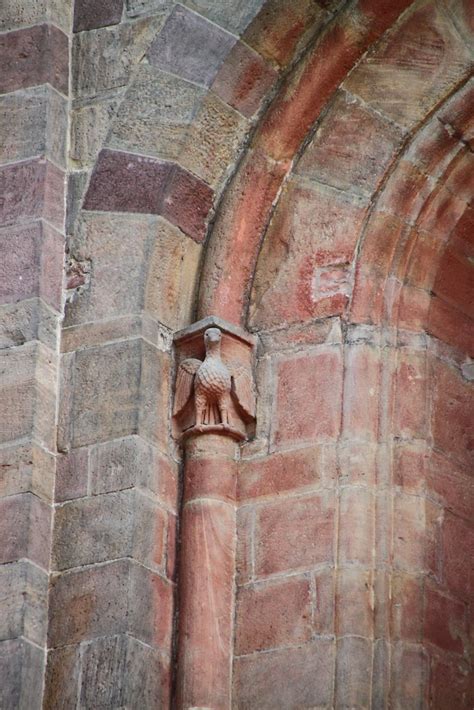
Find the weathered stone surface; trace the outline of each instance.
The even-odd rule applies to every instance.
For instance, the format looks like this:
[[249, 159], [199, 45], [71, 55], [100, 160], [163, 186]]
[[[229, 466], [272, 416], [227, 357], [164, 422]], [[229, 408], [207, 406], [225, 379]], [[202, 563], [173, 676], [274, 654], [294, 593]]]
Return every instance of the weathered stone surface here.
[[93, 447], [90, 453], [90, 488], [93, 495], [139, 486], [146, 488], [157, 496], [165, 505], [175, 511], [177, 506], [178, 484], [177, 465], [158, 451], [151, 445], [138, 436], [134, 436], [103, 443]]
[[261, 708], [261, 710], [273, 710], [277, 708], [327, 707], [332, 705], [334, 668], [334, 642], [327, 639], [319, 639], [298, 648], [290, 648], [268, 652], [264, 654], [254, 654], [236, 658], [234, 664], [234, 692], [242, 708]]
[[311, 594], [308, 578], [292, 577], [290, 579], [268, 584], [242, 588], [237, 592], [236, 621], [236, 655], [242, 655], [275, 647], [300, 644], [310, 640], [312, 635], [311, 622]]
[[7, 224], [43, 216], [52, 222], [58, 229], [62, 227], [64, 216], [64, 175], [60, 170], [44, 159], [35, 159], [9, 165], [0, 169], [0, 189], [4, 197], [3, 203], [0, 207], [0, 217], [3, 223]]
[[68, 68], [69, 58], [67, 37], [63, 32], [53, 25], [42, 24], [8, 33], [1, 34], [0, 43], [0, 63], [3, 68], [2, 75], [0, 79], [0, 92], [5, 93], [16, 90], [45, 83], [49, 83], [64, 94], [68, 94]]
[[69, 326], [84, 322], [115, 317], [129, 313], [139, 313], [143, 303], [143, 288], [142, 275], [147, 262], [151, 242], [156, 231], [156, 220], [138, 215], [93, 214], [84, 212], [78, 225], [71, 248], [77, 260], [91, 263], [91, 273], [87, 286], [78, 298], [66, 305], [65, 325]]
[[132, 558], [152, 566], [163, 566], [167, 516], [153, 501], [136, 491], [132, 490], [89, 497], [67, 503], [56, 508], [52, 559], [53, 569], [60, 570], [127, 557]]
[[152, 224], [152, 233], [146, 260], [144, 286], [144, 308], [149, 315], [174, 330], [184, 327], [190, 323], [198, 284], [199, 267], [203, 248], [187, 237], [177, 228], [169, 224], [164, 220], [160, 219]]
[[134, 637], [154, 648], [159, 648], [169, 655], [171, 654], [171, 646], [173, 619], [173, 585], [158, 574], [139, 564], [131, 564], [129, 594], [132, 605], [128, 615], [129, 632]]
[[47, 574], [27, 561], [23, 560], [15, 563], [0, 565], [0, 640], [23, 636], [39, 645], [44, 645], [46, 638], [47, 608]]
[[233, 107], [245, 116], [252, 117], [261, 106], [265, 98], [278, 76], [276, 71], [265, 62], [259, 54], [242, 42], [237, 42], [231, 50], [217, 74], [211, 89], [228, 104]]
[[474, 460], [474, 446], [472, 408], [472, 395], [473, 387], [472, 383], [465, 382], [454, 369], [441, 362], [433, 363], [434, 386], [433, 397], [432, 434], [436, 445], [447, 453], [453, 458], [469, 468]]
[[20, 349], [4, 350], [0, 351], [1, 397], [3, 404], [0, 410], [0, 439], [2, 443], [28, 436], [32, 432], [34, 421], [35, 387], [34, 379], [35, 375], [36, 349], [33, 345], [29, 345]]
[[[336, 593], [336, 617], [335, 624], [337, 636], [351, 635], [371, 638], [373, 632], [373, 615], [372, 600], [374, 595], [372, 573], [363, 569], [347, 568], [338, 570]], [[344, 525], [350, 527], [351, 523], [347, 523], [344, 518]]]
[[142, 63], [138, 69], [113, 122], [106, 144], [110, 147], [122, 150], [129, 150], [170, 160], [178, 158], [187, 140], [187, 129], [193, 120], [203, 97], [203, 89], [187, 81], [160, 71], [156, 68]]
[[174, 4], [172, 0], [125, 0], [126, 14], [130, 17], [135, 17], [144, 14], [160, 11], [164, 12], [169, 9]]
[[0, 150], [0, 162], [7, 162], [24, 159], [42, 154], [62, 166], [65, 162], [65, 147], [67, 123], [66, 106], [66, 99], [47, 86], [16, 92], [0, 97], [0, 131], [4, 137]]
[[153, 65], [204, 86], [209, 86], [223, 61], [237, 39], [222, 29], [217, 25], [209, 22], [203, 18], [181, 6], [176, 5], [157, 38], [152, 42], [148, 54], [149, 61]]
[[164, 187], [170, 171], [170, 164], [159, 160], [132, 154], [104, 149], [100, 153], [93, 172], [84, 202], [84, 209], [119, 212], [142, 212], [152, 214], [160, 214]]
[[51, 707], [60, 708], [64, 710], [69, 707], [76, 705], [78, 699], [80, 667], [80, 649], [79, 645], [72, 645], [61, 648], [48, 650], [45, 679], [44, 698], [44, 703]]
[[359, 198], [349, 196], [323, 185], [295, 180], [287, 183], [286, 189], [280, 200], [266, 236], [258, 261], [252, 296], [250, 315], [252, 325], [266, 327], [340, 313], [348, 301], [349, 283], [346, 265], [352, 261], [355, 246], [359, 237], [365, 210]]
[[164, 197], [161, 214], [188, 235], [198, 242], [204, 241], [206, 229], [213, 203], [214, 192], [206, 183], [196, 177], [191, 173], [177, 166], [171, 175]]
[[3, 543], [0, 553], [0, 563], [6, 563], [26, 558], [47, 570], [49, 560], [51, 532], [51, 507], [30, 492], [18, 495], [10, 496], [0, 500], [1, 515], [0, 519], [1, 535]]
[[435, 2], [429, 2], [408, 16], [394, 32], [387, 36], [356, 69], [344, 83], [349, 90], [359, 95], [372, 106], [408, 129], [425, 116], [438, 102], [440, 98], [448, 94], [465, 71], [468, 63], [466, 49], [449, 21]]
[[0, 676], [3, 680], [0, 684], [0, 707], [7, 708], [29, 708], [33, 710], [40, 710], [42, 706], [42, 697], [38, 691], [42, 686], [42, 682], [44, 671], [45, 655], [43, 650], [31, 644], [26, 639], [17, 639], [15, 640], [7, 640], [0, 643]]
[[131, 341], [106, 345], [102, 347], [86, 349], [77, 353], [75, 361], [75, 383], [71, 419], [74, 424], [72, 442], [74, 447], [135, 433], [138, 423], [138, 405], [141, 349], [140, 342], [136, 339]]
[[50, 591], [48, 637], [50, 647], [58, 647], [102, 636], [126, 632], [128, 628], [127, 612], [128, 608], [128, 588], [129, 562], [123, 560], [70, 572], [66, 572], [52, 577]]
[[255, 573], [260, 577], [287, 570], [307, 569], [323, 563], [331, 564], [333, 557], [334, 513], [333, 504], [333, 495], [327, 492], [320, 495], [313, 494], [295, 499], [291, 498], [280, 502], [269, 503], [257, 509], [255, 540]]
[[[325, 440], [337, 437], [340, 425], [342, 399], [341, 362], [341, 352], [335, 348], [319, 352], [299, 355], [279, 360], [276, 369], [277, 387], [273, 418], [273, 432], [272, 437], [275, 445], [281, 448], [292, 443], [313, 442], [317, 440]], [[324, 418], [320, 418], [317, 413], [324, 410], [325, 414]]]
[[72, 47], [72, 86], [73, 96], [80, 97], [91, 97], [104, 92], [117, 89], [126, 85], [133, 67], [144, 55], [153, 37], [159, 30], [163, 23], [163, 18], [159, 17], [141, 19], [134, 23], [126, 23], [115, 26], [79, 33], [74, 36]]
[[297, 166], [297, 173], [340, 189], [370, 196], [379, 184], [402, 139], [402, 132], [391, 123], [367, 108], [346, 92], [340, 92], [336, 96], [334, 103], [318, 129], [312, 142], [306, 149]]
[[119, 104], [119, 99], [105, 99], [88, 104], [74, 107], [71, 114], [70, 156], [78, 167], [91, 166], [94, 162], [103, 144]]
[[139, 411], [138, 433], [146, 440], [156, 445], [163, 451], [167, 451], [169, 443], [169, 415], [171, 379], [171, 359], [169, 353], [165, 353], [143, 340], [141, 352], [140, 409]]
[[37, 444], [30, 442], [0, 448], [0, 467], [2, 474], [0, 481], [0, 496], [8, 496], [19, 493], [30, 492], [47, 501], [52, 502], [55, 473], [55, 464], [54, 457]]
[[366, 707], [370, 702], [370, 687], [368, 683], [361, 682], [361, 678], [368, 678], [371, 672], [372, 658], [371, 642], [367, 639], [355, 637], [346, 637], [338, 640], [337, 647], [336, 674], [336, 706], [345, 707]]
[[290, 4], [284, 0], [271, 0], [271, 2], [261, 3], [263, 7], [252, 22], [247, 28], [243, 36], [244, 42], [254, 48], [259, 54], [283, 67], [287, 65], [299, 50], [309, 42], [319, 32], [324, 21], [329, 18], [325, 7], [337, 6], [339, 2], [313, 2], [309, 0], [294, 0]]
[[0, 306], [0, 350], [13, 346], [23, 345], [33, 340], [37, 340], [47, 346], [50, 350], [55, 350], [57, 343], [57, 330], [58, 316], [38, 298], [33, 298], [26, 301]]
[[118, 24], [121, 20], [123, 5], [123, 0], [103, 0], [99, 5], [93, 0], [77, 0], [74, 4], [74, 9], [73, 32], [80, 32], [106, 26]]
[[47, 0], [38, 0], [34, 4], [24, 0], [5, 0], [0, 7], [0, 32], [9, 31], [24, 26], [31, 26], [43, 21], [46, 19], [47, 11]]
[[218, 186], [227, 175], [240, 146], [244, 139], [247, 126], [247, 122], [233, 110], [212, 94], [209, 94], [204, 100], [188, 131], [185, 145], [179, 157], [179, 163], [209, 184], [214, 187]]
[[217, 3], [212, 0], [184, 0], [183, 4], [208, 18], [217, 24], [238, 35], [242, 32], [252, 19], [263, 4], [263, 0], [227, 0]]
[[58, 455], [56, 462], [55, 493], [55, 501], [58, 503], [76, 498], [81, 498], [87, 495], [88, 479], [88, 465], [89, 451], [87, 447], [77, 448], [66, 454]]

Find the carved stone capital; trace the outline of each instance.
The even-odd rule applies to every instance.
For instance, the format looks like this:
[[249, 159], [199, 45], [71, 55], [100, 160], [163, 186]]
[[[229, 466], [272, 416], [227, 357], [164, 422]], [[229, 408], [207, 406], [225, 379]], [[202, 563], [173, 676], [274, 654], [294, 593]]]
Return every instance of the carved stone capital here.
[[254, 433], [256, 392], [254, 381], [255, 338], [236, 326], [213, 316], [209, 316], [176, 333], [174, 339], [176, 366], [173, 412], [173, 434], [178, 439], [185, 440], [190, 437], [211, 434], [227, 435], [237, 441], [244, 441]]

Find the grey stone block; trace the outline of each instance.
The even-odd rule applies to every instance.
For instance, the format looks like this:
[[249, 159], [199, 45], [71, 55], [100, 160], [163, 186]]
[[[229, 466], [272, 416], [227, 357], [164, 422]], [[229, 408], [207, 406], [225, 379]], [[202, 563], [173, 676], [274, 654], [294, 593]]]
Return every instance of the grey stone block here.
[[74, 423], [72, 435], [72, 443], [75, 447], [136, 433], [138, 422], [138, 416], [141, 350], [141, 342], [136, 339], [78, 351], [74, 363], [74, 392], [70, 422]]
[[181, 6], [177, 5], [171, 13], [158, 37], [152, 42], [148, 54], [150, 63], [162, 69], [204, 86], [210, 86], [219, 68], [237, 39], [216, 25]]
[[13, 496], [9, 496], [0, 500], [0, 538], [2, 542], [0, 550], [0, 562], [5, 563], [27, 558], [46, 569], [49, 561], [51, 507], [29, 492]]
[[71, 136], [70, 157], [78, 167], [92, 166], [103, 144], [119, 103], [119, 99], [105, 99], [86, 105], [74, 107], [71, 117]]
[[117, 89], [126, 85], [133, 67], [145, 53], [151, 41], [163, 24], [163, 18], [159, 17], [139, 19], [135, 23], [125, 24], [79, 33], [74, 36], [72, 54], [72, 75], [73, 95], [79, 97], [94, 96], [103, 92]]
[[48, 502], [52, 502], [55, 476], [55, 457], [33, 441], [28, 443], [16, 444], [9, 447], [1, 447], [0, 452], [0, 469], [2, 473], [0, 480], [0, 497], [9, 496], [19, 493], [31, 492]]
[[42, 704], [42, 690], [45, 655], [42, 650], [23, 639], [18, 639], [0, 642], [0, 708], [7, 710], [41, 710]]
[[14, 563], [0, 566], [0, 640], [15, 638], [22, 636], [39, 645], [44, 645], [46, 640], [48, 574], [25, 560]]
[[90, 457], [90, 490], [93, 495], [120, 490], [143, 484], [149, 475], [149, 470], [152, 465], [153, 459], [152, 447], [137, 436], [132, 436], [101, 444], [93, 447]]
[[43, 705], [44, 708], [50, 708], [56, 710], [69, 710], [77, 707], [79, 688], [80, 660], [79, 651], [80, 645], [72, 645], [61, 648], [48, 650], [45, 680], [45, 687]]
[[56, 349], [58, 316], [37, 297], [16, 303], [0, 306], [0, 350], [24, 344], [34, 340], [38, 340], [52, 349]]

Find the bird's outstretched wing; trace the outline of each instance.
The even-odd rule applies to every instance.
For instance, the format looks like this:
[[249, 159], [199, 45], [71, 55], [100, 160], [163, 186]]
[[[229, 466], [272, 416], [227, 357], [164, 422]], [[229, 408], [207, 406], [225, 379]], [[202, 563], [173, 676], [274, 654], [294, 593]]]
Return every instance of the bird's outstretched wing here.
[[189, 358], [181, 362], [179, 366], [177, 375], [173, 415], [176, 416], [180, 414], [186, 406], [193, 392], [193, 383], [195, 374], [202, 363], [200, 360], [193, 358]]
[[242, 410], [248, 417], [255, 418], [256, 402], [256, 397], [255, 388], [251, 372], [246, 368], [238, 363], [233, 362], [228, 365], [232, 378], [232, 395]]

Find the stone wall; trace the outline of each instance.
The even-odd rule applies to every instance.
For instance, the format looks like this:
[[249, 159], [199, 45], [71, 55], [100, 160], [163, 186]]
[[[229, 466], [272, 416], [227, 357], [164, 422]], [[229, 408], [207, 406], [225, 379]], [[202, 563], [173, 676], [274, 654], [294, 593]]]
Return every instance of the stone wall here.
[[257, 421], [255, 437], [241, 446], [238, 466], [233, 691], [218, 707], [255, 708], [472, 708], [473, 413], [472, 84], [472, 9], [464, 0], [319, 1], [245, 0], [119, 0], [34, 3], [9, 0], [0, 11], [0, 123], [1, 127], [0, 336], [1, 345], [0, 470], [0, 706], [7, 708], [173, 707], [179, 602], [180, 515], [183, 481], [182, 453], [170, 430], [174, 374], [173, 333], [201, 317], [217, 315], [257, 336]]

